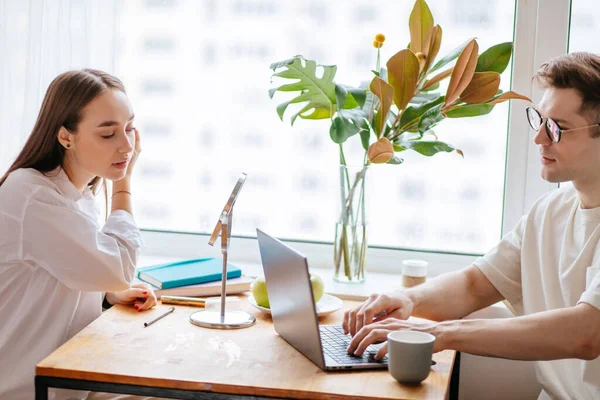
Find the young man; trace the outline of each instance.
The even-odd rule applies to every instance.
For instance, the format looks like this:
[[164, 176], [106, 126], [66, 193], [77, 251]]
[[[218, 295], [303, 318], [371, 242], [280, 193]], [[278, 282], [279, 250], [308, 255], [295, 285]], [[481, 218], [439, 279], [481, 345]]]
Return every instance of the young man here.
[[[600, 399], [600, 62], [600, 56], [588, 53], [573, 53], [553, 59], [543, 65], [534, 78], [545, 91], [539, 107], [527, 109], [529, 124], [538, 132], [533, 139], [540, 149], [543, 178], [550, 182], [573, 182], [540, 198], [518, 224], [496, 247], [462, 271], [446, 274], [423, 285], [401, 292], [372, 296], [360, 306], [344, 315], [344, 330], [354, 336], [347, 351], [361, 354], [369, 343], [385, 340], [390, 331], [401, 329], [425, 331], [436, 336], [435, 351], [451, 349], [478, 355], [524, 360], [535, 360], [538, 378], [543, 388], [540, 398], [581, 399]], [[488, 320], [458, 320], [466, 315], [505, 299], [512, 305], [518, 314], [515, 318]], [[439, 322], [419, 323], [405, 321], [411, 315]], [[382, 357], [388, 350], [385, 345], [377, 356]]]

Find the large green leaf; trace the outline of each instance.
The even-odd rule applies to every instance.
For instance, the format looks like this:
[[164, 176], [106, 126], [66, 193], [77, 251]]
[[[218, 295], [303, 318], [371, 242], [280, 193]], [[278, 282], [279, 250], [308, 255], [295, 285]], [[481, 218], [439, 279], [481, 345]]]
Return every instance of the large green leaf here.
[[488, 114], [494, 108], [494, 104], [471, 104], [462, 106], [454, 107], [451, 109], [445, 111], [444, 114], [449, 118], [456, 118], [473, 117]]
[[436, 63], [430, 70], [429, 73], [433, 72], [443, 67], [458, 57], [464, 49], [474, 38], [470, 38], [462, 44], [453, 50]]
[[348, 91], [345, 87], [341, 85], [335, 84], [335, 92], [336, 104], [338, 105], [338, 109], [339, 109], [343, 108], [345, 104], [348, 97]]
[[[330, 118], [330, 110], [328, 109], [323, 108], [313, 109], [315, 110], [311, 113], [306, 115], [307, 116], [301, 115], [300, 116], [301, 118], [306, 119], [318, 120], [319, 119], [325, 119]], [[298, 115], [297, 113], [292, 120], [292, 126], [295, 119]]]
[[286, 109], [291, 102], [292, 101], [288, 101], [281, 103], [278, 106], [277, 104], [276, 110], [281, 120], [283, 121], [283, 119], [284, 113]]
[[364, 110], [358, 109], [344, 110], [343, 113], [339, 113], [333, 118], [331, 127], [330, 128], [330, 137], [334, 142], [339, 144], [344, 142], [349, 138], [360, 132], [365, 131], [369, 132], [369, 126], [367, 121], [368, 115]]
[[[365, 103], [367, 94], [367, 89], [355, 88], [348, 86], [334, 83], [335, 87], [336, 100], [335, 105], [336, 110], [341, 108], [337, 104], [342, 104], [342, 109], [350, 109], [358, 107], [363, 107]], [[341, 99], [339, 94], [343, 94]]]
[[361, 140], [361, 144], [364, 150], [368, 151], [370, 144], [370, 139], [371, 133], [369, 129], [360, 129], [359, 133]]
[[424, 112], [419, 120], [418, 127], [418, 132], [422, 135], [434, 126], [444, 118], [444, 116], [441, 112], [442, 103], [435, 106], [431, 108]]
[[454, 147], [446, 143], [439, 141], [427, 141], [423, 140], [413, 141], [408, 140], [406, 141], [401, 141], [399, 144], [407, 149], [410, 149], [419, 153], [425, 156], [432, 156], [440, 152], [451, 152], [455, 150]]
[[[360, 132], [363, 139], [364, 131], [369, 132], [369, 127], [366, 118], [369, 116], [365, 110], [358, 109], [340, 109], [333, 120], [330, 129], [330, 136], [335, 143], [342, 143], [350, 137]], [[353, 94], [348, 89], [342, 85], [335, 84], [336, 104], [343, 104], [345, 108], [349, 103], [354, 104], [354, 108], [360, 106], [355, 100]], [[354, 93], [362, 91], [365, 93], [364, 97], [366, 100], [366, 92], [363, 90], [355, 89]], [[362, 99], [362, 105], [366, 102]]]
[[401, 117], [400, 122], [400, 132], [411, 126], [419, 122], [420, 119], [425, 112], [434, 107], [443, 103], [444, 99], [444, 96], [439, 96], [438, 98], [432, 101], [427, 102], [418, 106], [411, 106], [407, 107]]
[[509, 63], [511, 57], [513, 46], [512, 42], [505, 42], [493, 46], [489, 48], [479, 56], [476, 67], [476, 72], [482, 72], [489, 71], [501, 73], [505, 70]]
[[271, 64], [271, 69], [275, 70], [274, 76], [286, 79], [293, 79], [297, 81], [282, 85], [269, 91], [270, 98], [276, 91], [285, 92], [292, 92], [297, 91], [301, 93], [291, 100], [280, 105], [277, 110], [281, 118], [289, 104], [307, 102], [307, 104], [297, 113], [292, 118], [292, 123], [300, 114], [303, 118], [318, 119], [314, 117], [322, 118], [325, 113], [316, 111], [322, 109], [329, 110], [333, 109], [336, 102], [335, 95], [335, 85], [333, 81], [337, 68], [335, 65], [327, 66], [319, 66], [323, 68], [323, 75], [320, 79], [316, 76], [317, 62], [305, 59], [301, 56], [292, 57], [294, 58]]
[[[342, 84], [348, 92], [349, 96], [347, 101], [343, 106], [343, 108], [348, 109], [358, 107], [363, 107], [366, 100], [367, 92], [365, 89], [349, 87]], [[349, 100], [352, 99], [352, 101]]]

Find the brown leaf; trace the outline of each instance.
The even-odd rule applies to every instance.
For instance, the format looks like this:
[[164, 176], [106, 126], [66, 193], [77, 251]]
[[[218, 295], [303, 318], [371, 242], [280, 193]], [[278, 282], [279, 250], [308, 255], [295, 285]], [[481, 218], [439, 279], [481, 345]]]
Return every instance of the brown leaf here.
[[446, 108], [454, 103], [468, 85], [475, 71], [478, 55], [478, 43], [473, 39], [469, 43], [463, 50], [459, 56], [453, 69], [443, 108]]
[[375, 117], [376, 134], [378, 138], [384, 128], [388, 113], [393, 103], [394, 95], [394, 88], [389, 84], [377, 76], [373, 78], [373, 79], [370, 85], [370, 89], [373, 94], [379, 98], [380, 104]]
[[464, 158], [464, 154], [462, 150], [458, 149], [456, 149], [456, 151], [458, 154]]
[[425, 85], [423, 86], [422, 90], [425, 90], [433, 86], [440, 81], [451, 75], [453, 68], [449, 68], [449, 69], [439, 73], [427, 81]]
[[442, 35], [442, 29], [439, 25], [435, 25], [431, 31], [426, 41], [427, 46], [424, 53], [426, 57], [426, 61], [425, 65], [423, 69], [427, 71], [435, 59], [439, 51], [441, 43]]
[[423, 53], [419, 52], [418, 52], [414, 55], [416, 56], [419, 63], [420, 72], [421, 71], [422, 71], [425, 65], [427, 60], [425, 55]]
[[419, 61], [413, 52], [407, 48], [397, 53], [388, 60], [387, 64], [389, 84], [394, 88], [394, 102], [400, 111], [404, 109], [414, 95], [415, 90], [418, 82], [419, 69]]
[[394, 153], [393, 144], [385, 137], [381, 137], [378, 141], [374, 143], [369, 147], [368, 154], [368, 158], [370, 162], [374, 164], [378, 164], [387, 163], [392, 157]]
[[426, 45], [426, 41], [433, 27], [434, 20], [430, 10], [427, 4], [424, 0], [416, 0], [410, 15], [409, 20], [410, 38], [411, 36], [410, 45], [410, 49], [414, 52], [424, 52]]
[[501, 94], [492, 100], [486, 103], [489, 104], [496, 104], [501, 103], [505, 101], [515, 99], [524, 100], [529, 102], [533, 101], [529, 98], [523, 95], [517, 93], [513, 91], [509, 91]]
[[496, 72], [487, 71], [489, 72], [475, 72], [471, 81], [460, 96], [460, 100], [468, 104], [479, 104], [491, 99], [498, 91], [500, 83], [500, 74]]

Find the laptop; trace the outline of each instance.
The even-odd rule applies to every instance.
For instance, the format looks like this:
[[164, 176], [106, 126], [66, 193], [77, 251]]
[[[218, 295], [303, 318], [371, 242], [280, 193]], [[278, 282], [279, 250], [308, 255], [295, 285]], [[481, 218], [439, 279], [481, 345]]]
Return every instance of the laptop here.
[[387, 369], [387, 355], [380, 360], [373, 359], [379, 348], [374, 345], [369, 346], [362, 356], [349, 355], [346, 350], [351, 339], [351, 335], [344, 335], [341, 325], [319, 325], [310, 280], [307, 258], [282, 242], [257, 229], [257, 234], [275, 331], [285, 340], [324, 371], [364, 369]]

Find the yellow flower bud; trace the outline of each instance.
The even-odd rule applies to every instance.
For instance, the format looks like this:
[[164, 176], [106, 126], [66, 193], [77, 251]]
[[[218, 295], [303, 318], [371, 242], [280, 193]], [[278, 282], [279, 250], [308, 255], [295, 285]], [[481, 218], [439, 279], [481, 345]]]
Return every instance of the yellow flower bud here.
[[375, 36], [375, 40], [382, 43], [385, 41], [385, 35], [380, 33]]
[[382, 47], [383, 43], [376, 40], [373, 42], [373, 46], [378, 49]]

